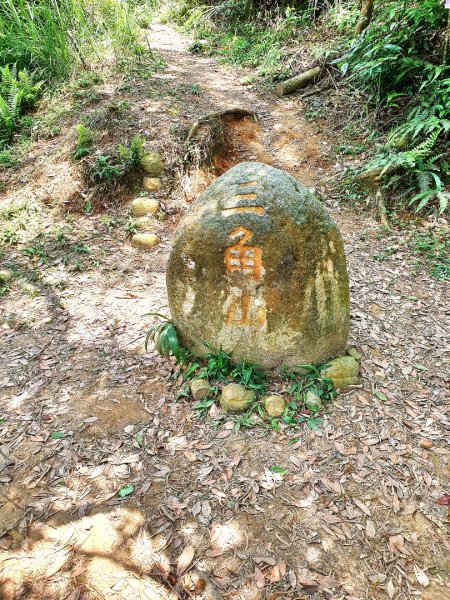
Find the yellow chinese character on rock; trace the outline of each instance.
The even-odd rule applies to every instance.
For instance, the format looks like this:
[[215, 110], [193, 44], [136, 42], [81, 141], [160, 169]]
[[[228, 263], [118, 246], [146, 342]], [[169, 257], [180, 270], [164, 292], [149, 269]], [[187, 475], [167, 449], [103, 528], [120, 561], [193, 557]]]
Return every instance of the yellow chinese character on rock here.
[[227, 274], [231, 275], [236, 272], [240, 272], [250, 277], [256, 281], [261, 281], [262, 252], [260, 247], [252, 246], [245, 246], [246, 242], [252, 237], [252, 232], [243, 227], [238, 227], [229, 234], [232, 237], [241, 236], [239, 240], [235, 245], [227, 247], [225, 253], [225, 262]]

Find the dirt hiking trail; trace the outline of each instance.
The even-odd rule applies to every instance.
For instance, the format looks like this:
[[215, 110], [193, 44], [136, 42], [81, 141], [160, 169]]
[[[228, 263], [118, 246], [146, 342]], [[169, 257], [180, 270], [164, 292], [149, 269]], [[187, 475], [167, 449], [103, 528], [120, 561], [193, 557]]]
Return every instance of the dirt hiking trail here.
[[[61, 133], [50, 139], [35, 140], [24, 166], [6, 179], [0, 209], [22, 206], [23, 236], [17, 246], [6, 246], [1, 269], [14, 265], [21, 274], [1, 302], [0, 429], [0, 599], [141, 599], [182, 598], [251, 600], [283, 598], [341, 600], [450, 600], [448, 508], [437, 500], [449, 492], [449, 411], [446, 363], [448, 289], [415, 266], [396, 232], [386, 234], [368, 213], [342, 206], [325, 182], [345, 167], [333, 155], [340, 132], [321, 133], [325, 126], [305, 120], [301, 97], [279, 100], [243, 83], [244, 70], [220, 65], [216, 59], [188, 52], [189, 41], [166, 25], [155, 25], [148, 33], [149, 45], [166, 60], [168, 68], [149, 77], [108, 76], [99, 88], [102, 102], [130, 101], [129, 126], [163, 154], [171, 172], [158, 194], [167, 218], [154, 224], [162, 243], [149, 253], [131, 247], [117, 223], [126, 221], [132, 194], [89, 214], [73, 209], [74, 198], [86, 197], [78, 167], [71, 159], [76, 118], [69, 116]], [[187, 397], [176, 397], [180, 387], [171, 379], [172, 363], [155, 352], [144, 353], [144, 334], [152, 319], [142, 316], [166, 304], [165, 266], [174, 229], [190, 203], [214, 177], [243, 160], [255, 160], [281, 167], [318, 192], [344, 235], [351, 289], [351, 344], [362, 354], [362, 384], [340, 394], [327, 409], [321, 431], [300, 430], [294, 444], [287, 433], [252, 429], [236, 432], [231, 421], [216, 427], [213, 418], [199, 418]], [[205, 167], [184, 172], [178, 167], [176, 133], [204, 115], [238, 107], [256, 112], [258, 119], [227, 118], [225, 144], [214, 158], [215, 173]], [[38, 232], [44, 232], [46, 261], [40, 255], [25, 262], [23, 249], [36, 244]], [[135, 491], [121, 499], [116, 492], [129, 484]], [[284, 474], [271, 471], [275, 465], [287, 469]], [[65, 247], [56, 233], [64, 229]]]

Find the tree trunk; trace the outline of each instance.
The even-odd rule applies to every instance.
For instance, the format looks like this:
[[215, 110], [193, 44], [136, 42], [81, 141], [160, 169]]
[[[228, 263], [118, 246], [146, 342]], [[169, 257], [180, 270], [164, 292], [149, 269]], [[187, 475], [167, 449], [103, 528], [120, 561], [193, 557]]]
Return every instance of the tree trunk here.
[[448, 16], [446, 32], [445, 37], [444, 53], [443, 60], [444, 65], [448, 63], [449, 56], [450, 36], [450, 8], [448, 11]]
[[374, 0], [362, 0], [360, 15], [356, 27], [355, 34], [360, 35], [367, 27], [370, 23], [373, 15], [373, 10]]
[[279, 83], [276, 87], [276, 94], [280, 97], [291, 93], [319, 79], [326, 71], [321, 67], [315, 67], [303, 73], [285, 81]]

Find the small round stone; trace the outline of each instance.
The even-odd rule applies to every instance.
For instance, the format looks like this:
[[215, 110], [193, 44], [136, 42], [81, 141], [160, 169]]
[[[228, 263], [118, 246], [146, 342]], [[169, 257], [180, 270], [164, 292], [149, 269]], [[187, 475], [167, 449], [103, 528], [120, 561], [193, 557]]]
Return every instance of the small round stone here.
[[342, 390], [350, 385], [358, 384], [359, 366], [358, 362], [351, 356], [343, 356], [328, 362], [328, 366], [320, 372], [322, 377], [331, 379], [335, 387]]
[[190, 389], [193, 399], [197, 401], [202, 399], [207, 396], [210, 392], [210, 386], [207, 381], [203, 379], [198, 379], [200, 380], [195, 380], [190, 383]]
[[361, 359], [361, 355], [356, 348], [351, 347], [351, 348], [348, 349], [347, 354], [355, 359], [355, 360], [360, 361]]
[[285, 409], [286, 404], [284, 398], [278, 395], [270, 395], [263, 400], [263, 404], [268, 416], [273, 418], [282, 416]]
[[0, 270], [0, 283], [7, 283], [11, 281], [12, 279], [12, 272], [8, 270]]
[[307, 409], [313, 412], [320, 410], [323, 406], [323, 403], [320, 397], [312, 391], [308, 390], [306, 393], [305, 398], [305, 404]]
[[133, 235], [131, 241], [132, 246], [146, 249], [150, 249], [159, 244], [160, 240], [159, 236], [155, 234], [151, 233], [138, 233]]
[[152, 217], [146, 216], [142, 217], [137, 217], [136, 222], [137, 229], [142, 230], [148, 229], [148, 228], [153, 226], [153, 221]]
[[158, 200], [151, 198], [143, 197], [139, 197], [134, 199], [131, 205], [132, 211], [135, 216], [139, 217], [146, 216], [150, 214], [154, 214], [158, 212], [159, 208], [159, 204]]
[[156, 191], [161, 185], [161, 180], [160, 178], [152, 177], [144, 177], [143, 182], [143, 186], [146, 191], [151, 192]]
[[245, 386], [239, 384], [231, 383], [224, 387], [220, 396], [219, 401], [222, 408], [225, 412], [234, 413], [243, 411], [251, 405], [255, 398], [254, 392], [245, 388]]
[[143, 156], [140, 161], [140, 164], [145, 173], [151, 177], [158, 177], [163, 173], [164, 169], [164, 163], [163, 159], [161, 155], [155, 152], [149, 152]]

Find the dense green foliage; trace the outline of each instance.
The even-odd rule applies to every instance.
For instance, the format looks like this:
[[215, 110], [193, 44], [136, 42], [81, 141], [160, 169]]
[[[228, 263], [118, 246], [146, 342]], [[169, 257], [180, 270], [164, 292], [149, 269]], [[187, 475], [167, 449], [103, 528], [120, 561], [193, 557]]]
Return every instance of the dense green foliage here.
[[308, 49], [311, 62], [334, 59], [333, 64], [340, 69], [342, 84], [364, 93], [380, 134], [386, 133], [386, 143], [372, 152], [373, 160], [367, 162], [365, 168], [381, 172], [383, 185], [390, 189], [389, 196], [420, 210], [426, 208], [444, 212], [448, 207], [450, 175], [449, 141], [450, 119], [450, 71], [446, 30], [449, 11], [445, 10], [443, 0], [388, 0], [382, 3], [375, 2], [373, 20], [361, 36], [354, 33], [361, 3], [354, 0], [313, 2], [306, 0], [302, 2], [217, 0], [211, 3], [200, 0], [183, 0], [162, 3], [161, 11], [166, 18], [196, 32], [196, 40], [191, 47], [192, 51], [218, 54], [224, 61], [256, 68], [259, 75], [272, 80], [288, 77], [296, 73], [295, 58], [299, 49]]
[[17, 68], [6, 66], [0, 69], [0, 151], [9, 142], [14, 130], [20, 121], [21, 116], [24, 110], [33, 105], [40, 90], [41, 86], [41, 82], [33, 83], [32, 79], [25, 70], [17, 72]]
[[0, 150], [9, 142], [14, 132], [20, 127], [24, 110], [31, 107], [36, 99], [41, 83], [51, 84], [66, 79], [80, 66], [85, 69], [117, 60], [123, 61], [130, 57], [136, 61], [145, 51], [139, 41], [139, 28], [138, 23], [140, 15], [147, 7], [146, 1], [138, 2], [134, 0], [1, 0], [0, 5], [0, 68], [2, 68], [0, 88]]
[[139, 51], [134, 3], [130, 0], [121, 2], [117, 0], [3, 0], [0, 4], [0, 65], [16, 64], [18, 69], [27, 69], [38, 72], [39, 78], [50, 80], [62, 79], [68, 76], [77, 64], [91, 62], [101, 53]]
[[342, 70], [350, 74], [350, 81], [366, 91], [376, 110], [395, 124], [389, 133], [386, 144], [367, 168], [382, 167], [382, 174], [396, 174], [385, 179], [387, 185], [400, 193], [420, 210], [436, 199], [440, 213], [447, 208], [450, 195], [444, 188], [449, 183], [450, 167], [449, 144], [450, 118], [450, 66], [443, 63], [445, 51], [444, 36], [439, 34], [445, 30], [448, 11], [440, 0], [424, 0], [407, 4], [391, 0], [379, 7], [376, 23], [352, 43], [341, 65]]

